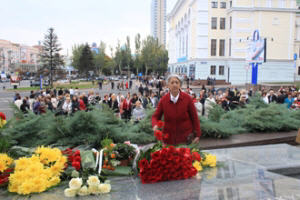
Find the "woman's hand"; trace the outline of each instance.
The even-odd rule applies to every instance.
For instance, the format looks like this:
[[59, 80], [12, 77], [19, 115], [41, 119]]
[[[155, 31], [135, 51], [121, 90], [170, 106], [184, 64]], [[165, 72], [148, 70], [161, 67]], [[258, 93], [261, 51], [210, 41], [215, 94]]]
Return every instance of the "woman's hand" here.
[[156, 124], [153, 128], [154, 133], [156, 130], [158, 130], [158, 126]]
[[199, 143], [199, 137], [195, 137], [193, 141], [192, 142], [193, 144], [198, 143]]

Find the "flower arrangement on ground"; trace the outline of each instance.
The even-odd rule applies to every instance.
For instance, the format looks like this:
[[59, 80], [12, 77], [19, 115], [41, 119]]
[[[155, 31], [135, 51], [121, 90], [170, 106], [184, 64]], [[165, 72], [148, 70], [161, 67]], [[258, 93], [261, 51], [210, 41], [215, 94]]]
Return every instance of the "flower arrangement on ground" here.
[[110, 139], [105, 139], [101, 141], [101, 145], [103, 148], [103, 163], [102, 168], [105, 169], [114, 171], [118, 166], [130, 166], [132, 165], [132, 161], [135, 155], [136, 155], [135, 148], [131, 146], [130, 142], [128, 141], [124, 143], [114, 144], [112, 140]]
[[0, 186], [4, 186], [8, 183], [8, 179], [10, 175], [13, 170], [12, 166], [13, 162], [13, 159], [6, 154], [2, 153], [0, 153]]
[[61, 152], [58, 148], [38, 147], [30, 158], [22, 157], [15, 161], [15, 166], [14, 173], [10, 175], [9, 180], [9, 185], [8, 190], [11, 192], [15, 192], [22, 195], [27, 195], [33, 193], [38, 193], [43, 192], [49, 188], [54, 186], [60, 183], [60, 175], [64, 170], [67, 159]]
[[68, 197], [74, 197], [77, 195], [81, 196], [94, 195], [105, 194], [110, 192], [111, 188], [111, 186], [109, 182], [107, 182], [101, 183], [97, 176], [89, 176], [87, 182], [86, 180], [86, 185], [83, 184], [83, 182], [82, 178], [72, 178], [69, 183], [69, 188], [65, 189], [64, 192], [65, 196]]
[[[156, 130], [154, 134], [158, 142], [151, 148], [144, 152], [142, 152], [138, 163], [139, 175], [141, 179], [142, 183], [153, 183], [163, 181], [174, 180], [187, 179], [195, 176], [198, 172], [203, 170], [203, 168], [207, 168], [216, 167], [217, 163], [216, 156], [206, 153], [202, 153], [194, 144], [188, 145], [180, 145], [176, 147], [172, 146], [168, 146], [162, 143], [163, 140], [168, 137], [168, 134], [163, 133], [161, 130]], [[164, 128], [163, 127], [164, 123], [160, 121], [158, 124], [160, 129]]]

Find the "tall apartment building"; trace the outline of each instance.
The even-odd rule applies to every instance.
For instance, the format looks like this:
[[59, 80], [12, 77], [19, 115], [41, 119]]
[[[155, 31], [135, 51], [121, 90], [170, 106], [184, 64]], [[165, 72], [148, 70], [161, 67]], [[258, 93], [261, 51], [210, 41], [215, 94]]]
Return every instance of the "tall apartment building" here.
[[165, 47], [166, 45], [166, 8], [167, 4], [166, 0], [152, 0], [151, 5], [151, 35], [156, 38], [158, 39], [159, 43], [164, 45]]
[[[295, 72], [296, 72], [294, 57], [295, 53], [299, 56], [300, 52], [300, 31], [295, 21], [300, 24], [300, 15], [298, 22], [298, 7], [295, 0], [178, 0], [172, 11], [168, 16], [168, 20], [170, 27], [168, 31], [169, 37], [169, 72], [183, 74], [198, 79], [206, 79], [209, 77], [237, 84], [251, 83], [251, 69], [246, 60], [247, 51], [249, 43], [255, 30], [259, 31], [261, 37], [267, 39], [267, 62], [260, 64], [258, 71], [258, 83], [267, 82], [280, 82], [293, 81]], [[295, 78], [300, 79], [300, 66], [299, 73]]]
[[32, 72], [36, 72], [38, 69], [40, 64], [39, 63], [39, 59], [38, 57], [41, 50], [41, 46], [38, 45], [34, 46], [21, 45], [16, 43], [13, 43], [9, 41], [0, 39], [0, 71], [6, 73], [13, 72], [18, 69], [25, 71]]

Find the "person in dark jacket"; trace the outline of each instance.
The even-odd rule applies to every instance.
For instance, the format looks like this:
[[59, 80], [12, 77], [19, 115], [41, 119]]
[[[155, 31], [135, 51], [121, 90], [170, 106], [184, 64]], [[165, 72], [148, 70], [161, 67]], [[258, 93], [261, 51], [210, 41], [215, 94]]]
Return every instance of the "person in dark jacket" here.
[[22, 103], [20, 107], [20, 109], [24, 114], [28, 113], [28, 111], [30, 108], [26, 100], [27, 99], [23, 99]]
[[141, 83], [139, 87], [138, 90], [143, 96], [144, 89]]
[[273, 89], [272, 89], [269, 91], [270, 95], [268, 97], [268, 102], [270, 103], [274, 102], [277, 103], [277, 97], [274, 93]]
[[111, 98], [109, 102], [109, 107], [113, 110], [114, 110], [115, 113], [119, 113], [119, 105], [115, 94], [113, 94], [112, 93]]
[[72, 113], [74, 113], [80, 110], [80, 106], [77, 96], [73, 96], [72, 99]]

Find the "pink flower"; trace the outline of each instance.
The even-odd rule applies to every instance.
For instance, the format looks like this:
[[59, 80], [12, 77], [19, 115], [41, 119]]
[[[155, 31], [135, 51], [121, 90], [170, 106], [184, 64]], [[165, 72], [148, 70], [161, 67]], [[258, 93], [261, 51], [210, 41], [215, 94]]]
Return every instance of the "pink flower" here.
[[130, 145], [131, 144], [130, 141], [125, 141], [124, 144]]

